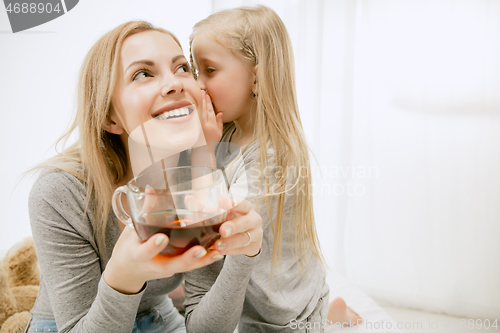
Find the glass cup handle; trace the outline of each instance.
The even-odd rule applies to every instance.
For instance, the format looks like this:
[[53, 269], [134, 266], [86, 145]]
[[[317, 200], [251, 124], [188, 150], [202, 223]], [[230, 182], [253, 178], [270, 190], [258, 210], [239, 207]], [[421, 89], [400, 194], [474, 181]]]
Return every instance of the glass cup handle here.
[[126, 184], [117, 188], [114, 192], [112, 198], [112, 207], [114, 212], [119, 220], [123, 223], [128, 226], [133, 227], [133, 225], [131, 222], [130, 216], [127, 214], [123, 208], [121, 200], [121, 196], [122, 194], [126, 194], [127, 190]]

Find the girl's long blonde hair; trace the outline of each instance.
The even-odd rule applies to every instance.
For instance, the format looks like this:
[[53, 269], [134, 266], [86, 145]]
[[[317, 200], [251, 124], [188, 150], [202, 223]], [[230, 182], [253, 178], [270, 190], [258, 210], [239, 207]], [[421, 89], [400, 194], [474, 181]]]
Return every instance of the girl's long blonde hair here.
[[100, 250], [104, 252], [105, 233], [111, 206], [111, 197], [117, 185], [124, 181], [127, 174], [128, 160], [128, 155], [119, 135], [109, 133], [103, 128], [112, 109], [112, 94], [115, 86], [119, 61], [119, 55], [123, 42], [128, 36], [145, 31], [153, 30], [169, 35], [181, 46], [176, 37], [168, 31], [154, 26], [148, 22], [142, 21], [131, 21], [118, 26], [100, 38], [93, 46], [87, 54], [80, 70], [77, 94], [77, 107], [76, 116], [72, 124], [65, 134], [58, 140], [57, 145], [62, 142], [66, 142], [73, 132], [78, 131], [78, 137], [76, 142], [54, 157], [39, 165], [34, 169], [49, 168], [61, 169], [70, 173], [87, 184], [87, 191], [85, 211], [93, 204], [95, 215], [93, 221], [94, 236]]
[[[294, 65], [292, 45], [285, 26], [279, 16], [270, 8], [261, 5], [254, 7], [240, 7], [217, 12], [196, 24], [190, 37], [190, 45], [197, 34], [202, 33], [211, 36], [221, 44], [249, 61], [253, 69], [257, 65], [256, 78], [258, 87], [256, 112], [253, 116], [254, 122], [254, 137], [260, 145], [260, 164], [261, 178], [265, 193], [267, 209], [274, 235], [271, 270], [275, 265], [278, 258], [281, 262], [282, 251], [281, 247], [284, 205], [287, 188], [287, 176], [296, 180], [291, 189], [294, 193], [294, 201], [292, 206], [294, 245], [293, 251], [297, 259], [311, 251], [324, 263], [315, 226], [313, 206], [311, 170], [309, 160], [309, 151], [303, 131], [296, 98]], [[268, 167], [267, 149], [270, 145], [274, 148], [275, 168], [283, 172], [276, 173], [276, 182], [273, 187], [276, 191], [270, 192], [269, 179], [262, 171]], [[277, 208], [275, 222], [272, 218], [270, 195], [277, 194]], [[194, 62], [191, 55], [191, 62], [194, 69]]]

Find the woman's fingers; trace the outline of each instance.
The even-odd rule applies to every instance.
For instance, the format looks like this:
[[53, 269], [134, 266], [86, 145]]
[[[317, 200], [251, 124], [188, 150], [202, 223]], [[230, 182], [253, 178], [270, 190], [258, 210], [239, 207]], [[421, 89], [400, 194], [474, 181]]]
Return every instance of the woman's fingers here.
[[156, 195], [156, 192], [153, 187], [149, 186], [151, 185], [146, 185], [145, 192], [146, 193], [143, 205], [142, 205], [140, 213], [141, 215], [146, 214], [153, 212], [157, 204], [158, 198]]
[[242, 233], [238, 233], [228, 238], [221, 239], [215, 243], [215, 250], [223, 251], [226, 255], [228, 251], [249, 246], [253, 243], [259, 243], [259, 247], [260, 246], [262, 235], [262, 230], [258, 228], [255, 228]]
[[[174, 257], [161, 256], [160, 252], [165, 249], [169, 242], [169, 238], [164, 234], [158, 233], [149, 238], [149, 239], [138, 246], [132, 255], [134, 260], [144, 262], [151, 261], [155, 264], [160, 266], [159, 270], [164, 272], [169, 276], [179, 272], [184, 272], [210, 264], [219, 259], [220, 255], [219, 251], [212, 251], [208, 252], [201, 246], [194, 246], [181, 255]], [[127, 233], [135, 233], [132, 229]], [[136, 236], [139, 242], [141, 240]]]
[[263, 231], [262, 230], [262, 219], [253, 209], [251, 203], [244, 199], [239, 205], [232, 209], [231, 215], [231, 219], [223, 224], [220, 229], [221, 239], [215, 243], [215, 248], [225, 254], [244, 254], [252, 256], [258, 253], [261, 247]]
[[181, 255], [173, 257], [162, 256], [160, 253], [167, 245], [169, 241], [168, 237], [163, 234], [156, 234], [140, 245], [134, 254], [134, 260], [146, 262], [151, 260], [154, 264], [159, 266], [156, 270], [160, 272], [162, 276], [170, 276], [179, 272], [184, 272], [199, 268], [212, 263], [217, 260], [221, 259], [221, 254], [217, 251], [208, 251], [201, 246], [194, 246]]
[[234, 202], [235, 206], [233, 207], [228, 211], [228, 215], [227, 220], [231, 220], [239, 216], [245, 215], [249, 213], [253, 208], [252, 204], [247, 200], [243, 200], [235, 197], [232, 201]]
[[206, 206], [206, 202], [201, 201], [193, 195], [187, 195], [184, 199], [185, 208], [192, 212], [203, 212], [211, 214], [219, 214], [223, 210], [227, 211], [229, 209], [228, 206], [227, 200], [230, 200], [226, 197], [220, 197], [217, 205]]
[[191, 195], [186, 195], [184, 199], [184, 203], [186, 207], [189, 211], [196, 212], [202, 211], [203, 208], [201, 203], [195, 196]]
[[219, 251], [224, 255], [233, 255], [244, 254], [248, 256], [254, 256], [258, 254], [261, 248], [262, 240], [262, 229], [256, 229], [248, 232], [237, 234], [229, 238], [220, 240], [215, 244], [215, 248]]
[[219, 197], [218, 204], [218, 208], [223, 210], [228, 211], [233, 208], [233, 206], [231, 198], [227, 196], [223, 195]]
[[136, 251], [132, 254], [135, 260], [140, 261], [146, 261], [150, 260], [160, 253], [167, 245], [170, 239], [164, 234], [158, 233], [149, 238], [149, 239], [137, 247]]
[[229, 211], [227, 221], [221, 226], [220, 231], [222, 237], [229, 237], [237, 233], [241, 233], [261, 226], [262, 220], [260, 216], [254, 211], [251, 202], [244, 200]]
[[185, 272], [205, 266], [223, 258], [219, 251], [207, 251], [201, 246], [195, 246], [187, 251], [182, 255], [170, 258], [159, 256], [155, 258], [155, 261], [162, 266], [168, 271], [176, 273], [181, 272]]

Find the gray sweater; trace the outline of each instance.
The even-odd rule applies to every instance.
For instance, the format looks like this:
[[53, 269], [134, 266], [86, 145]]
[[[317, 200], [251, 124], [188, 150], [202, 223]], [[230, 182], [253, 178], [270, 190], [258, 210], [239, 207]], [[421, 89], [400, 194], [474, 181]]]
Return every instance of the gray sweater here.
[[[109, 287], [102, 278], [102, 274], [111, 255], [114, 246], [120, 235], [119, 223], [114, 214], [110, 211], [106, 233], [106, 249], [101, 249], [97, 246], [92, 225], [94, 211], [92, 205], [84, 216], [86, 185], [65, 171], [58, 170], [43, 173], [34, 184], [29, 197], [29, 209], [32, 232], [41, 271], [40, 289], [35, 305], [31, 312], [36, 318], [55, 319], [59, 332], [91, 332], [124, 333], [132, 331], [137, 313], [147, 310], [158, 303], [166, 294], [176, 288], [182, 282], [183, 274], [177, 274], [169, 278], [148, 281], [145, 288], [137, 294], [131, 295], [122, 294]], [[235, 295], [241, 294], [241, 299], [233, 298], [242, 303], [246, 286], [240, 282], [248, 279], [249, 274], [258, 258], [249, 258], [245, 256], [233, 256], [226, 261], [227, 280], [219, 279], [225, 290], [220, 293]], [[212, 314], [210, 302], [209, 309], [200, 304], [200, 312], [208, 315]], [[212, 302], [208, 296], [207, 301]]]
[[[290, 217], [293, 195], [289, 194], [285, 196], [285, 205], [282, 230], [282, 263], [276, 265], [271, 285], [271, 271], [273, 232], [265, 203], [258, 206], [256, 210], [262, 217], [263, 238], [260, 259], [250, 272], [248, 279], [241, 276], [229, 276], [228, 265], [234, 266], [240, 263], [239, 270], [244, 271], [248, 269], [243, 263], [233, 261], [229, 262], [232, 256], [226, 256], [226, 260], [189, 272], [185, 274], [186, 298], [184, 305], [186, 312], [186, 324], [188, 332], [233, 332], [237, 324], [240, 332], [301, 332], [301, 329], [291, 329], [290, 320], [304, 321], [319, 320], [325, 318], [328, 305], [328, 286], [325, 281], [325, 273], [317, 258], [310, 254], [304, 256], [300, 260], [307, 260], [309, 267], [302, 272], [300, 265], [292, 255], [293, 241]], [[253, 182], [259, 171], [255, 161], [260, 152], [257, 142], [252, 142], [239, 156], [231, 151], [227, 144], [219, 146], [216, 152], [217, 161], [224, 161], [227, 176], [233, 195], [246, 198], [253, 202], [256, 195], [263, 194], [260, 185]], [[242, 289], [236, 295], [225, 289], [224, 283], [227, 279], [238, 280]], [[233, 122], [224, 126], [222, 141], [228, 143], [235, 129]], [[271, 210], [275, 219], [277, 203], [276, 196], [271, 196]], [[274, 149], [267, 149], [269, 165], [273, 165]], [[275, 170], [270, 169], [271, 186]]]

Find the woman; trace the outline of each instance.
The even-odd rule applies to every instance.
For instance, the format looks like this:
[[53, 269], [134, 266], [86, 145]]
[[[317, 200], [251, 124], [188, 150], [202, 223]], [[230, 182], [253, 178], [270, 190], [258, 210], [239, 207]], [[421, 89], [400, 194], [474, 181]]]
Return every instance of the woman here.
[[[182, 142], [198, 145], [202, 139], [191, 142], [187, 139], [203, 129], [210, 140], [218, 140], [220, 121], [209, 107], [192, 75], [179, 43], [173, 35], [146, 22], [130, 22], [119, 26], [102, 37], [87, 54], [80, 73], [77, 116], [73, 125], [63, 138], [78, 129], [78, 141], [54, 158], [41, 165], [45, 169], [34, 185], [29, 198], [30, 217], [34, 241], [41, 269], [40, 291], [33, 309], [28, 332], [185, 332], [184, 320], [175, 309], [166, 295], [180, 284], [184, 272], [210, 264], [228, 254], [240, 254], [240, 261], [247, 262], [250, 269], [257, 260], [262, 237], [261, 220], [248, 201], [243, 201], [229, 213], [229, 221], [223, 224], [220, 232], [226, 243], [226, 249], [208, 253], [200, 246], [195, 246], [180, 256], [169, 259], [157, 255], [168, 245], [167, 235], [157, 234], [143, 244], [131, 228], [125, 228], [110, 211], [111, 195], [116, 188], [133, 178], [132, 159], [128, 149], [131, 134], [145, 123], [153, 121], [160, 114], [182, 105], [191, 105], [199, 112], [198, 117], [192, 117], [177, 128], [174, 137], [166, 139], [177, 143], [179, 149], [184, 149]], [[249, 274], [243, 270], [237, 274]]]

